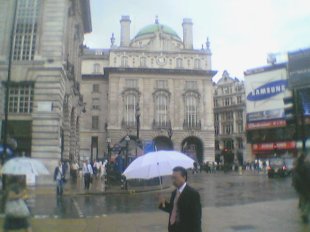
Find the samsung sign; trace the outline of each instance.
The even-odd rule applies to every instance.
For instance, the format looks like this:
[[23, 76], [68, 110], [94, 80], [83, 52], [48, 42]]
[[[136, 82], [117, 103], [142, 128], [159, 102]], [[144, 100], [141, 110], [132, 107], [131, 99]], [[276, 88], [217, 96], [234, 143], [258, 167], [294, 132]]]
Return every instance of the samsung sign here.
[[284, 92], [288, 85], [288, 84], [287, 80], [276, 80], [278, 81], [274, 81], [270, 82], [258, 87], [252, 91], [247, 95], [247, 100], [252, 101], [258, 101], [267, 99]]

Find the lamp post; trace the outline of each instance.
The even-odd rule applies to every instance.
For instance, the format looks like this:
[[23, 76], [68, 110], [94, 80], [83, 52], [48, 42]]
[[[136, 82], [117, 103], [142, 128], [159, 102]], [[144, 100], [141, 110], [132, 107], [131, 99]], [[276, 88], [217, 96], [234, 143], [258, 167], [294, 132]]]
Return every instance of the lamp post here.
[[127, 168], [128, 164], [128, 158], [129, 146], [130, 138], [128, 134], [125, 138], [126, 144], [126, 149], [125, 164], [125, 168]]
[[110, 158], [111, 150], [110, 146], [111, 142], [111, 138], [109, 137], [107, 137], [106, 140], [108, 153], [107, 158], [106, 174], [106, 183], [108, 186], [109, 182], [110, 164]]
[[11, 72], [12, 64], [14, 40], [14, 36], [16, 24], [15, 24], [17, 12], [17, 0], [15, 0], [14, 3], [14, 11], [11, 28], [10, 37], [9, 59], [8, 62], [8, 72], [6, 85], [5, 100], [5, 107], [4, 111], [5, 116], [3, 128], [3, 152], [1, 161], [3, 165], [4, 163], [6, 158], [8, 145], [7, 147], [8, 133], [8, 120], [9, 100], [9, 93], [11, 82]]
[[108, 151], [107, 158], [109, 164], [110, 161], [110, 152], [111, 138], [109, 137], [106, 138], [107, 148], [107, 153]]
[[[126, 149], [125, 164], [125, 170], [128, 166], [128, 154], [129, 146], [130, 138], [128, 134], [125, 138], [126, 144]], [[124, 187], [127, 191], [128, 187], [127, 179], [125, 179]]]
[[173, 131], [172, 130], [171, 123], [170, 125], [167, 132], [170, 140], [171, 140], [171, 139], [173, 135]]
[[141, 114], [140, 110], [139, 103], [137, 103], [136, 108], [136, 116], [135, 114], [136, 119], [137, 133], [137, 142], [139, 141], [139, 137], [140, 123], [140, 118]]

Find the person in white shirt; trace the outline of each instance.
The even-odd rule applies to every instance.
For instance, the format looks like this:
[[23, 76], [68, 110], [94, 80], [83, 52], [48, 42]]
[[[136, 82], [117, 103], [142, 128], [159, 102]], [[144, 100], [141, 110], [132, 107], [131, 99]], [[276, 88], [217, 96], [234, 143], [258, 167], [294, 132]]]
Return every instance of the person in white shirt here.
[[88, 160], [86, 161], [84, 161], [83, 166], [83, 170], [84, 182], [84, 186], [85, 190], [89, 190], [90, 185], [92, 176], [93, 174], [93, 170], [91, 166], [91, 165]]

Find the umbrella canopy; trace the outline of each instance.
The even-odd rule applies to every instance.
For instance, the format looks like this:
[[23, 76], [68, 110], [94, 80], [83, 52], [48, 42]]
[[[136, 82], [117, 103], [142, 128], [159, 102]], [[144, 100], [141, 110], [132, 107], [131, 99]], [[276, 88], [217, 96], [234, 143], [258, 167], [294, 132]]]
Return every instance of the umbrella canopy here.
[[2, 168], [2, 172], [3, 174], [20, 175], [26, 175], [30, 174], [37, 175], [47, 175], [50, 173], [49, 172], [42, 162], [38, 160], [30, 158], [24, 157], [19, 157], [17, 158], [13, 158], [6, 162]]
[[160, 151], [156, 152], [151, 152], [139, 157], [132, 162], [127, 168], [122, 175], [125, 175], [127, 179], [149, 179], [162, 176], [171, 175], [174, 167], [181, 166], [187, 169], [193, 167], [194, 160], [190, 158], [184, 154], [176, 151]]

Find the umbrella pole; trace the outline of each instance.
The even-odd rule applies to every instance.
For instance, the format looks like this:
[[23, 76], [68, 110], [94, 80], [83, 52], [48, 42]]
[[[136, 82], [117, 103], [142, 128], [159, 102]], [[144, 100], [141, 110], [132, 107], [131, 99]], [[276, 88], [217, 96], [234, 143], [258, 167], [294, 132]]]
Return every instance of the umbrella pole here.
[[162, 191], [163, 188], [161, 178], [161, 176], [159, 176], [160, 187]]
[[159, 179], [160, 187], [161, 191], [163, 188], [161, 178], [159, 166], [159, 164], [157, 161], [157, 166]]

